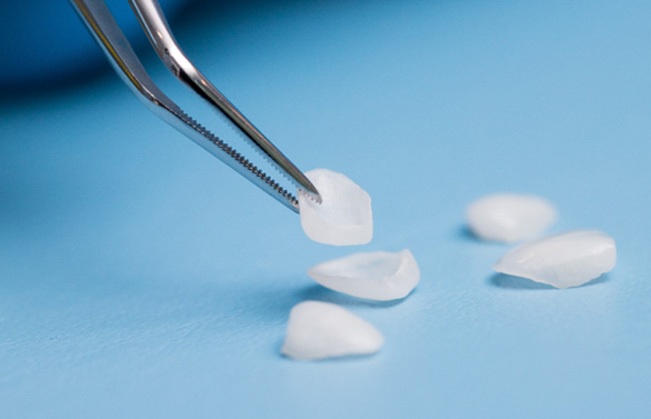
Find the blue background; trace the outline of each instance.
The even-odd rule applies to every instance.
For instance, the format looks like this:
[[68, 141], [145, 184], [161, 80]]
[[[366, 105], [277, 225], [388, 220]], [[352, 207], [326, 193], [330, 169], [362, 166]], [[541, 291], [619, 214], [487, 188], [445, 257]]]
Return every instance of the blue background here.
[[[651, 414], [651, 288], [649, 162], [651, 155], [651, 4], [647, 1], [364, 1], [248, 2], [235, 6], [195, 4], [180, 15], [173, 29], [196, 65], [303, 170], [324, 167], [343, 172], [367, 189], [374, 200], [375, 239], [365, 247], [333, 248], [313, 243], [300, 231], [299, 218], [149, 113], [105, 65], [102, 74], [44, 94], [4, 94], [0, 102], [0, 416], [4, 418], [131, 417], [238, 417], [645, 418]], [[464, 230], [464, 208], [478, 196], [497, 191], [537, 193], [556, 203], [561, 217], [553, 232], [579, 228], [599, 228], [617, 239], [619, 258], [615, 271], [581, 288], [557, 290], [491, 272], [491, 266], [509, 247], [477, 242]], [[278, 355], [290, 308], [306, 298], [339, 303], [373, 323], [386, 335], [386, 346], [374, 357], [312, 363], [295, 363]], [[412, 295], [400, 303], [370, 304], [317, 287], [306, 274], [307, 268], [326, 259], [364, 250], [396, 250], [410, 248], [421, 266], [422, 282]], [[146, 63], [163, 89], [204, 122], [216, 119], [145, 52]]]
[[[0, 93], [23, 94], [31, 90], [43, 91], [55, 87], [65, 87], [98, 70], [103, 60], [102, 52], [97, 46], [68, 0], [25, 0], [21, 1], [0, 1], [0, 57]], [[104, 0], [109, 6], [115, 18], [130, 38], [133, 46], [142, 47], [147, 41], [126, 0]], [[173, 20], [190, 0], [159, 0], [161, 6], [165, 8], [167, 17]]]

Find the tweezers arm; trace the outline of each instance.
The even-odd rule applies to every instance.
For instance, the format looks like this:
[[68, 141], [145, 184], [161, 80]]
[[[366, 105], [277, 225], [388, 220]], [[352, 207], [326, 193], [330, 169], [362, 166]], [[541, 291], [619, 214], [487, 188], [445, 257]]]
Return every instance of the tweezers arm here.
[[108, 57], [111, 64], [122, 79], [141, 99], [148, 102], [163, 94], [151, 80], [132, 48], [103, 1], [83, 0], [70, 0], [98, 43]]
[[257, 148], [284, 172], [288, 174], [296, 184], [318, 202], [321, 202], [321, 197], [315, 187], [299, 169], [277, 148], [196, 68], [181, 50], [172, 33], [157, 0], [129, 0], [131, 5], [152, 45], [161, 60], [171, 72], [203, 98], [218, 109], [238, 128], [242, 131], [253, 147]]
[[[124, 82], [148, 108], [158, 116], [187, 135], [187, 128], [183, 119], [184, 112], [160, 90], [152, 80], [113, 17], [111, 13], [103, 1], [93, 0], [70, 0], [78, 12], [94, 37], [109, 59], [110, 63]], [[196, 132], [190, 137], [196, 141]], [[198, 142], [204, 142], [203, 138]]]
[[70, 0], [95, 38], [106, 54], [117, 73], [142, 102], [155, 114], [267, 193], [293, 211], [298, 212], [298, 202], [294, 196], [234, 149], [190, 117], [160, 90], [151, 79], [105, 4], [102, 0]]

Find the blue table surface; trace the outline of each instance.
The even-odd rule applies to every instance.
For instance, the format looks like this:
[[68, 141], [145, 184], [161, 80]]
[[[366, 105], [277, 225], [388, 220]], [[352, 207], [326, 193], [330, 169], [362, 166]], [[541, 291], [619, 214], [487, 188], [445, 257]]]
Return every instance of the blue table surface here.
[[[103, 76], [40, 96], [3, 97], [0, 106], [0, 418], [261, 418], [298, 417], [353, 418], [395, 417], [424, 418], [648, 418], [651, 414], [651, 236], [649, 183], [651, 152], [651, 3], [645, 0], [513, 1], [359, 1], [250, 3], [225, 13], [197, 5], [177, 22], [176, 37], [199, 68], [302, 169], [324, 167], [343, 172], [365, 188], [374, 199], [375, 239], [367, 246], [337, 249], [312, 242], [300, 231], [299, 218], [148, 112], [108, 68]], [[557, 290], [492, 272], [491, 265], [510, 247], [475, 241], [464, 229], [464, 208], [474, 199], [497, 190], [540, 194], [557, 205], [560, 217], [552, 232], [583, 228], [603, 229], [618, 241], [618, 264], [611, 273], [579, 289]], [[291, 306], [310, 299], [339, 303], [376, 325], [386, 336], [385, 348], [376, 356], [311, 363], [293, 362], [278, 355]], [[316, 285], [305, 272], [313, 264], [357, 251], [396, 250], [410, 248], [421, 266], [422, 280], [416, 291], [401, 303], [375, 304], [340, 295]], [[225, 132], [210, 109], [193, 99], [148, 53], [144, 60], [163, 89], [201, 120], [215, 121], [215, 132]]]

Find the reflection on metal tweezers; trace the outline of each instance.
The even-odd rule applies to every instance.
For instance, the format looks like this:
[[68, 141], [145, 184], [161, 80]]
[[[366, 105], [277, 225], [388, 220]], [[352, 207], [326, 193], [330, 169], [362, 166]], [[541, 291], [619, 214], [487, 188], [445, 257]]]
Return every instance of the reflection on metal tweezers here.
[[[294, 195], [257, 167], [249, 160], [192, 118], [160, 90], [148, 75], [144, 67], [127, 40], [103, 0], [70, 0], [122, 79], [148, 108], [162, 119], [228, 165], [264, 191], [294, 211], [298, 212], [298, 201]], [[162, 62], [175, 76], [186, 84], [197, 94], [224, 114], [229, 122], [244, 134], [245, 139], [277, 168], [280, 172], [317, 202], [321, 202], [321, 198], [315, 187], [297, 167], [279, 150], [202, 75], [184, 54], [173, 37], [160, 6], [156, 0], [129, 0], [132, 7], [150, 41]]]

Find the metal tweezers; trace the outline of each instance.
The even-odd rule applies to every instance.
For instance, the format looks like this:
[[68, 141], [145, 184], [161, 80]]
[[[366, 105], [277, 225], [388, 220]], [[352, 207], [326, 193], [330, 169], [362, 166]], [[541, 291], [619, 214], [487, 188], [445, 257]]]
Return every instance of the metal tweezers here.
[[[238, 152], [192, 118], [160, 90], [149, 76], [103, 0], [70, 0], [73, 5], [107, 56], [118, 74], [144, 104], [159, 117], [228, 165], [271, 196], [291, 209], [298, 213], [298, 202], [295, 196]], [[128, 0], [153, 47], [164, 64], [176, 77], [186, 84], [197, 94], [224, 114], [228, 120], [244, 134], [244, 138], [265, 157], [298, 188], [320, 204], [321, 198], [316, 188], [298, 168], [279, 150], [226, 98], [201, 74], [184, 54], [174, 38], [157, 0]]]

